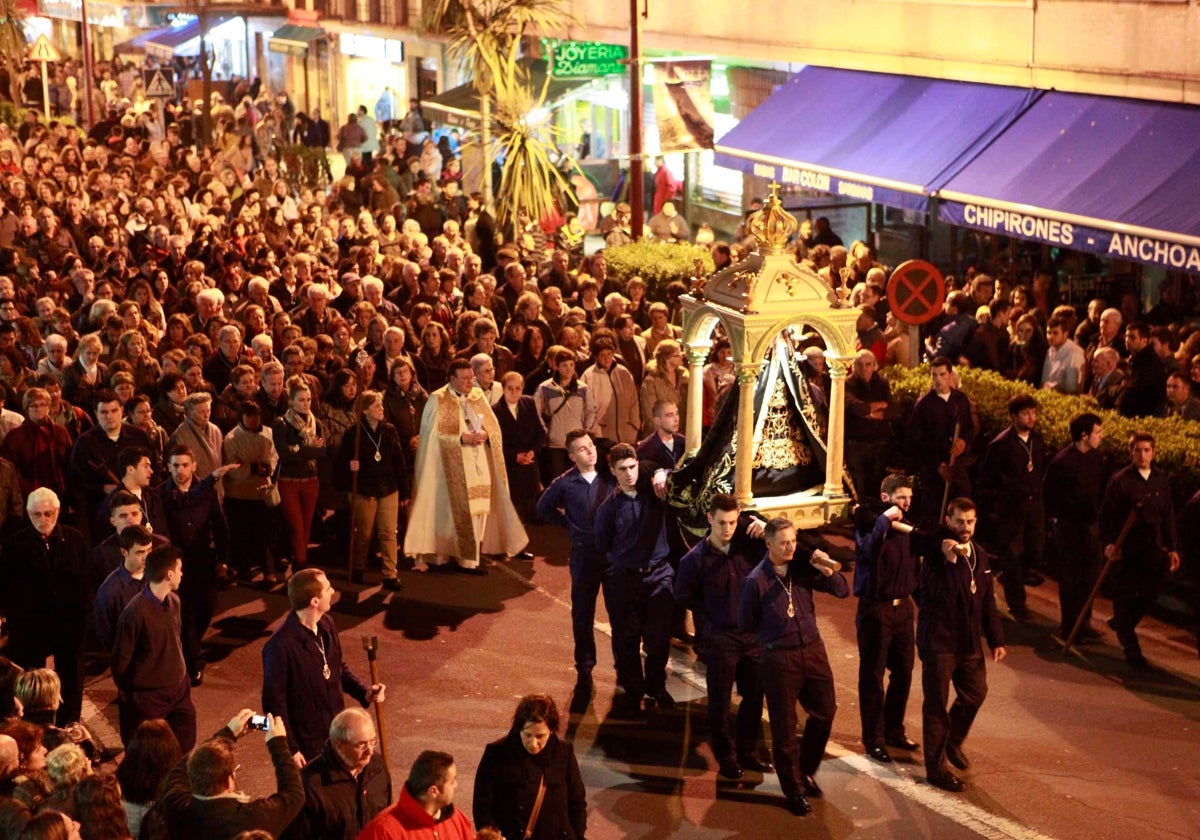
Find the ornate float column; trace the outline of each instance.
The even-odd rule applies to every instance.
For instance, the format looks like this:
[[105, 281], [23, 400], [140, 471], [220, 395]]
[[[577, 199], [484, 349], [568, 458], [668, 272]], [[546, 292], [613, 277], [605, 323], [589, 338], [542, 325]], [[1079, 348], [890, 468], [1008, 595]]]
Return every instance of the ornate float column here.
[[831, 376], [831, 391], [829, 405], [826, 476], [823, 492], [826, 498], [836, 497], [845, 495], [843, 485], [844, 459], [844, 425], [845, 379], [851, 365], [851, 360], [827, 354], [826, 360]]
[[756, 385], [763, 366], [762, 362], [736, 364], [737, 385], [739, 390], [737, 429], [738, 446], [734, 454], [735, 460], [735, 478], [734, 495], [740, 507], [746, 507], [753, 502], [752, 483], [752, 473], [754, 450], [754, 397]]
[[703, 400], [703, 366], [712, 345], [708, 342], [687, 345], [686, 355], [689, 377], [686, 412], [685, 445], [686, 455], [690, 456], [696, 453], [700, 447], [702, 436]]

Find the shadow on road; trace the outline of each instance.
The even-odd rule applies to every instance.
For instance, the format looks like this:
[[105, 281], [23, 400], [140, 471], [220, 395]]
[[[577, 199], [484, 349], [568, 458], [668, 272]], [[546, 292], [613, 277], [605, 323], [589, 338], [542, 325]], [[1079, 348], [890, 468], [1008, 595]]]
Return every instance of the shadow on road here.
[[[504, 602], [530, 593], [529, 587], [496, 569], [489, 569], [487, 576], [477, 577], [453, 571], [406, 572], [400, 575], [405, 590], [387, 598], [384, 629], [401, 632], [405, 638], [417, 641], [433, 640], [444, 627], [453, 632], [469, 619], [480, 614], [498, 613], [504, 609]], [[371, 604], [371, 614], [378, 613], [379, 606]]]

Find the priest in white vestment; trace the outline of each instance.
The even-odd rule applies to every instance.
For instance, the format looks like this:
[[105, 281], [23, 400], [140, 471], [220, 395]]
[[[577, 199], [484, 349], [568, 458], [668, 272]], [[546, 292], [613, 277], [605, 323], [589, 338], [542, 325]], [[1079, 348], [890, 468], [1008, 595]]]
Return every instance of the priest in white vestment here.
[[442, 566], [454, 561], [461, 570], [482, 575], [481, 554], [515, 556], [527, 546], [528, 537], [511, 501], [499, 426], [484, 393], [473, 385], [474, 375], [469, 361], [457, 359], [450, 364], [448, 385], [433, 392], [423, 412], [404, 554], [415, 556], [419, 564]]

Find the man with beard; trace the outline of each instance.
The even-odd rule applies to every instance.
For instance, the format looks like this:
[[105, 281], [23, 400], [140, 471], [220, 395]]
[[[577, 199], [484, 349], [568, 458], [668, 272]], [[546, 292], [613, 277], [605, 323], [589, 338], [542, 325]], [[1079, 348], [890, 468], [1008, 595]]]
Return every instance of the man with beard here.
[[[986, 667], [980, 638], [986, 638], [995, 663], [1006, 657], [1002, 629], [995, 603], [989, 559], [973, 538], [977, 521], [976, 504], [963, 496], [949, 502], [941, 533], [925, 548], [921, 576], [917, 637], [917, 647], [922, 663], [924, 753], [928, 782], [949, 792], [962, 792], [966, 783], [947, 767], [947, 761], [959, 770], [967, 770], [971, 764], [961, 747], [987, 693]], [[948, 709], [950, 683], [954, 683], [956, 699]]]

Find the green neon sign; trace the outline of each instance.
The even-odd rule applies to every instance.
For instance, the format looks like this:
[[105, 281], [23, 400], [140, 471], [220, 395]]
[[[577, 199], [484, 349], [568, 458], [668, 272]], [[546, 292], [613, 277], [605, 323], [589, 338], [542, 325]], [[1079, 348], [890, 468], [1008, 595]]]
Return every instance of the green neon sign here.
[[565, 78], [589, 78], [624, 74], [627, 68], [623, 62], [628, 59], [628, 48], [624, 45], [574, 41], [560, 41], [554, 46], [551, 74], [556, 77]]

